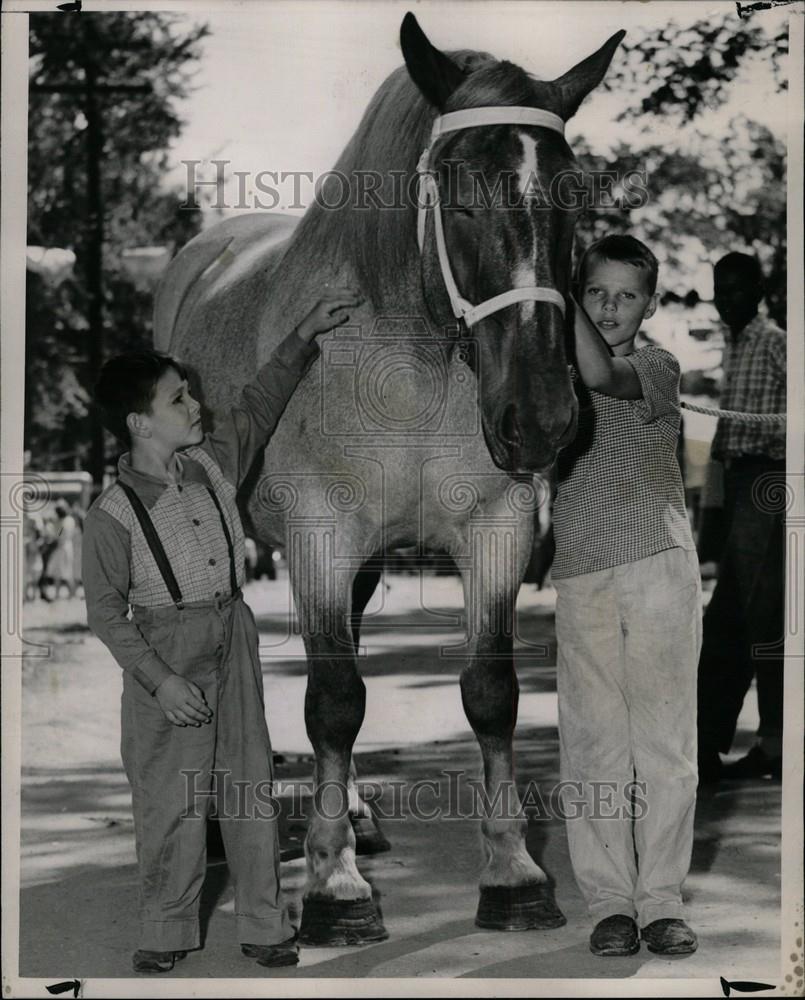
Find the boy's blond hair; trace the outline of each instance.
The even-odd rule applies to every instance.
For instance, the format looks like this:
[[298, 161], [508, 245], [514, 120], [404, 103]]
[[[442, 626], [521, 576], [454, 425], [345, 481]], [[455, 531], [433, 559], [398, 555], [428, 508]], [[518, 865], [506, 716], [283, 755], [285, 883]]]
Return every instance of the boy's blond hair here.
[[578, 266], [578, 285], [581, 293], [588, 268], [597, 260], [603, 260], [627, 263], [645, 272], [648, 295], [654, 295], [657, 286], [659, 265], [654, 253], [643, 243], [630, 235], [622, 234], [611, 234], [591, 244], [583, 253]]

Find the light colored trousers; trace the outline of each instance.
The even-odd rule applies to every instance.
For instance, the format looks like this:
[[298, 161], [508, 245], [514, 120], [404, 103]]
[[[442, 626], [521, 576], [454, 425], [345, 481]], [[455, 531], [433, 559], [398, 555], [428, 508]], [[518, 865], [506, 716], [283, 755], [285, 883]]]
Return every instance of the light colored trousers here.
[[636, 917], [641, 928], [656, 919], [683, 917], [681, 886], [690, 865], [697, 780], [696, 751], [696, 677], [701, 638], [701, 589], [697, 553], [674, 547], [644, 559], [595, 572], [556, 581], [557, 680], [562, 781], [570, 783], [563, 791], [570, 854], [575, 876], [593, 918], [598, 921], [616, 913]]
[[276, 944], [294, 935], [280, 893], [280, 855], [276, 817], [270, 804], [272, 756], [265, 715], [257, 629], [251, 611], [240, 597], [176, 608], [135, 609], [135, 620], [149, 643], [176, 672], [199, 686], [214, 714], [211, 722], [198, 728], [173, 726], [164, 716], [157, 701], [128, 674], [124, 674], [121, 750], [131, 787], [140, 883], [140, 949], [162, 951], [194, 949], [200, 946], [199, 902], [206, 869], [206, 820], [213, 802], [219, 807], [219, 820], [227, 861], [235, 886], [236, 931], [239, 943]]

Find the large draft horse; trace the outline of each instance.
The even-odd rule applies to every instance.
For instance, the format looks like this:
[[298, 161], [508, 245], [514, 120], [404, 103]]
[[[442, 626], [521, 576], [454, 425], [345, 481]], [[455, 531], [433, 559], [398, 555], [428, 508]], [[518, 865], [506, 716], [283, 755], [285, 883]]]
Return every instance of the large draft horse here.
[[576, 408], [564, 352], [564, 314], [574, 222], [573, 199], [556, 195], [578, 169], [561, 130], [587, 94], [600, 83], [623, 33], [553, 82], [540, 81], [517, 66], [474, 50], [443, 53], [432, 46], [410, 13], [401, 24], [404, 64], [380, 86], [349, 144], [302, 220], [252, 215], [225, 221], [191, 241], [170, 267], [157, 300], [156, 344], [179, 355], [201, 378], [205, 407], [225, 407], [316, 299], [325, 282], [359, 285], [367, 301], [346, 326], [322, 338], [322, 352], [291, 400], [249, 489], [247, 511], [258, 536], [285, 549], [309, 666], [304, 718], [315, 755], [316, 803], [305, 846], [308, 869], [301, 937], [311, 944], [361, 943], [386, 936], [369, 884], [356, 867], [354, 829], [344, 805], [361, 810], [350, 776], [350, 755], [366, 709], [355, 627], [378, 580], [370, 561], [389, 547], [411, 544], [449, 554], [460, 570], [465, 594], [466, 641], [445, 653], [465, 657], [460, 684], [465, 711], [481, 748], [488, 801], [509, 803], [481, 820], [486, 862], [480, 877], [479, 925], [506, 930], [563, 924], [543, 872], [525, 848], [526, 821], [513, 787], [513, 738], [519, 690], [512, 660], [514, 603], [531, 548], [534, 516], [533, 473], [548, 466], [575, 432]]

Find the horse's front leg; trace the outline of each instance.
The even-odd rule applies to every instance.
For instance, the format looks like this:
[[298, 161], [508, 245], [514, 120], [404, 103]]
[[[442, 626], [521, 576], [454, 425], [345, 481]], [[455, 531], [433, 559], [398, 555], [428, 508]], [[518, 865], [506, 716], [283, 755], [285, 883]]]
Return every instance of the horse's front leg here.
[[[313, 813], [305, 842], [308, 878], [304, 895], [300, 942], [312, 945], [342, 946], [386, 939], [387, 935], [372, 897], [371, 887], [358, 871], [355, 859], [355, 837], [349, 815], [350, 758], [353, 746], [363, 720], [365, 707], [365, 686], [358, 673], [349, 621], [352, 579], [342, 579], [349, 574], [334, 573], [330, 565], [292, 567], [294, 591], [308, 656], [308, 683], [305, 704], [306, 729], [315, 753]], [[328, 551], [328, 546], [316, 546], [313, 551]]]
[[483, 758], [485, 798], [481, 826], [487, 862], [480, 879], [480, 899], [476, 920], [477, 926], [500, 930], [524, 930], [562, 926], [566, 921], [554, 900], [547, 877], [526, 850], [527, 821], [515, 785], [512, 740], [517, 717], [519, 689], [513, 661], [513, 628], [516, 597], [528, 558], [527, 546], [514, 525], [497, 525], [493, 523], [483, 528], [472, 528], [466, 559], [461, 560], [467, 615], [469, 658], [461, 677], [461, 693], [466, 714], [478, 740]]
[[[356, 855], [372, 855], [389, 851], [391, 847], [371, 809], [361, 797], [357, 783], [357, 770], [353, 758], [350, 762], [348, 790], [350, 818], [356, 840]], [[364, 565], [355, 576], [352, 588], [351, 617], [353, 642], [357, 653], [360, 643], [360, 632], [361, 618], [380, 581], [382, 564], [381, 560], [371, 560]]]

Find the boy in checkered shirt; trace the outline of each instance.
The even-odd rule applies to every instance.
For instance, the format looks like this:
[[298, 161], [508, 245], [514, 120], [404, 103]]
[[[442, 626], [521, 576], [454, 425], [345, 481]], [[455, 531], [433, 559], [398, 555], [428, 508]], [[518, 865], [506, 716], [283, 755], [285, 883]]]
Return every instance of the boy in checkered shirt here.
[[95, 394], [108, 428], [131, 447], [119, 461], [119, 477], [91, 506], [84, 527], [84, 583], [89, 624], [123, 668], [121, 753], [130, 784], [140, 882], [140, 940], [132, 965], [140, 973], [168, 972], [187, 951], [200, 946], [198, 911], [206, 858], [206, 816], [214, 796], [227, 858], [235, 887], [236, 929], [243, 953], [267, 968], [298, 963], [294, 932], [280, 898], [278, 839], [275, 806], [271, 799], [271, 748], [266, 724], [256, 624], [239, 591], [244, 579], [244, 534], [236, 503], [237, 490], [277, 424], [297, 384], [319, 352], [313, 337], [345, 321], [359, 296], [346, 288], [326, 293], [245, 388], [239, 405], [205, 438], [199, 405], [190, 394], [185, 371], [174, 358], [149, 351], [112, 358], [103, 368]]
[[[701, 637], [701, 596], [698, 563], [687, 516], [676, 450], [680, 424], [679, 364], [672, 354], [653, 345], [634, 350], [639, 327], [656, 309], [657, 260], [647, 246], [630, 236], [612, 235], [590, 245], [579, 264], [579, 304], [575, 308], [576, 388], [580, 403], [579, 429], [574, 443], [560, 455], [554, 518], [556, 553], [552, 574], [556, 589], [557, 670], [561, 772], [583, 804], [580, 813], [567, 820], [572, 867], [595, 924], [589, 944], [596, 955], [628, 955], [639, 951], [640, 936], [652, 952], [682, 955], [696, 950], [696, 937], [683, 919], [681, 886], [690, 862], [696, 789], [696, 669]], [[602, 808], [602, 789], [616, 790], [616, 810]], [[636, 789], [634, 814], [628, 803]]]

